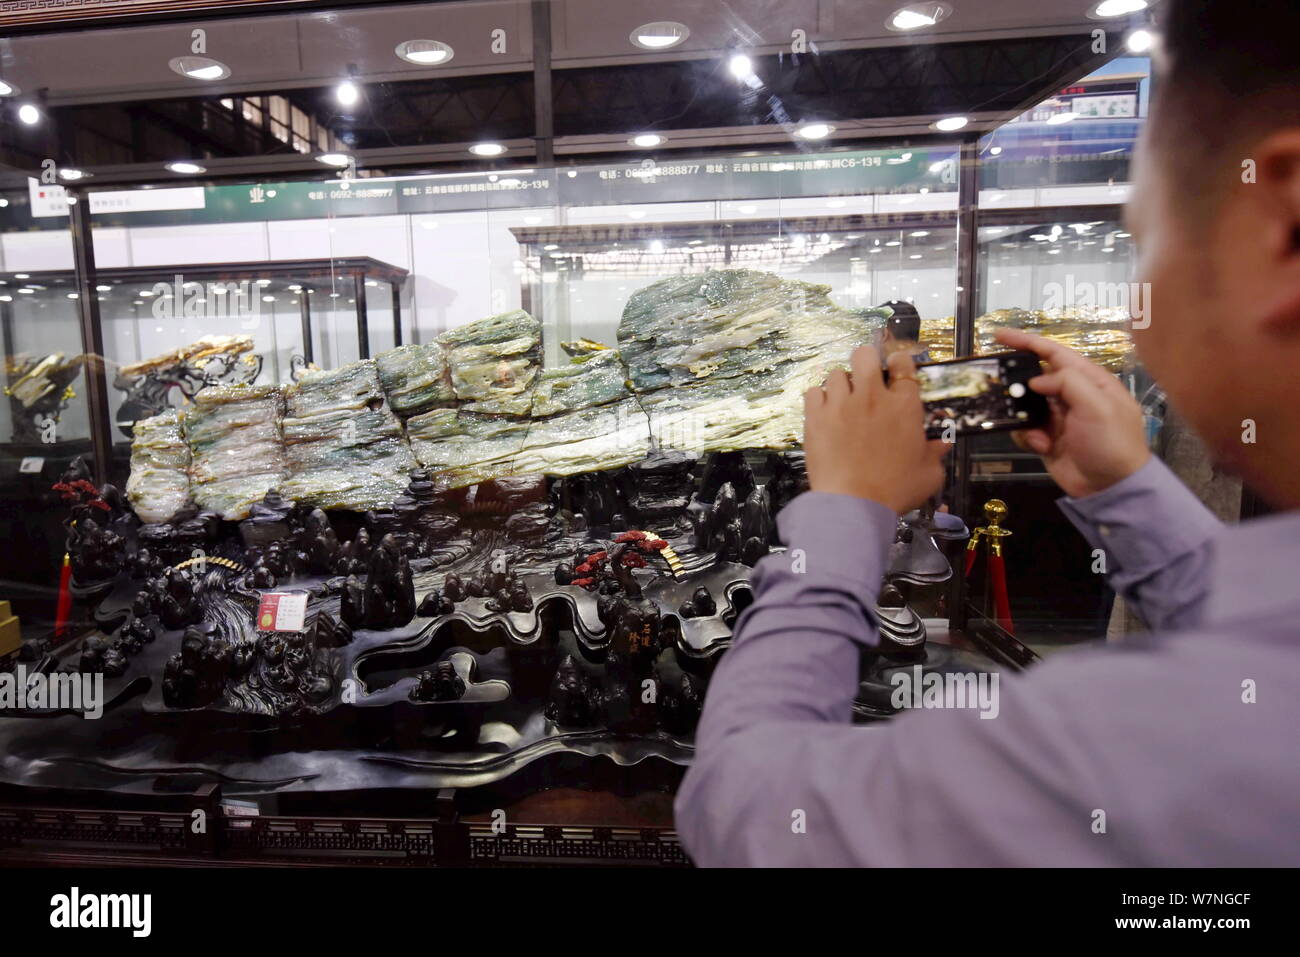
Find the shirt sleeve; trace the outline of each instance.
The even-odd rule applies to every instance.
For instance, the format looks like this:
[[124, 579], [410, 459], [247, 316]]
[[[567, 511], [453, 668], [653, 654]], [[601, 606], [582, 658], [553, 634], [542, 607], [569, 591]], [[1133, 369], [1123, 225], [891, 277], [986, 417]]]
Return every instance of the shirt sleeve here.
[[1195, 626], [1201, 619], [1209, 587], [1212, 542], [1223, 525], [1173, 474], [1163, 462], [1154, 456], [1132, 475], [1101, 492], [1081, 498], [1063, 497], [1058, 503], [1068, 518], [1101, 556], [1110, 586], [1134, 606], [1150, 628], [1159, 630]]
[[828, 724], [831, 730], [851, 730], [852, 705], [859, 686], [859, 649], [879, 640], [873, 611], [898, 517], [884, 505], [850, 496], [808, 491], [794, 500], [777, 517], [786, 551], [763, 558], [752, 577], [756, 601], [739, 617], [732, 646], [724, 655], [710, 682], [704, 710], [696, 735], [696, 757], [676, 801], [677, 826], [694, 858], [701, 863], [753, 863], [769, 859], [768, 828], [747, 828], [745, 808], [751, 806], [754, 765], [763, 766], [762, 780]]

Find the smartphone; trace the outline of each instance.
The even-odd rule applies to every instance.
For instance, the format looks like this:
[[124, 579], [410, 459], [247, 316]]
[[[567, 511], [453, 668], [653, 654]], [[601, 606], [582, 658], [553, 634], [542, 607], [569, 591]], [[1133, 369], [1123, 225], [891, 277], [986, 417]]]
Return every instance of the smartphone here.
[[1036, 354], [1026, 351], [1012, 351], [1003, 353], [924, 364], [917, 367], [917, 377], [925, 413], [926, 434], [934, 438], [1038, 427], [1047, 424], [1050, 413], [1046, 398], [1028, 388], [1027, 382], [1042, 373], [1041, 364]]

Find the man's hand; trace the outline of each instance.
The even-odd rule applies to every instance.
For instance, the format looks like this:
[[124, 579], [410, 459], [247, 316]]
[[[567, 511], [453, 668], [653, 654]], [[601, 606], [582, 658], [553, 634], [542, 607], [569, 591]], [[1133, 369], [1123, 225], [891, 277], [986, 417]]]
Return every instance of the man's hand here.
[[1001, 329], [995, 339], [1009, 348], [1032, 351], [1044, 362], [1047, 372], [1029, 381], [1029, 387], [1048, 398], [1052, 414], [1047, 427], [1016, 432], [1018, 443], [1041, 456], [1050, 474], [1067, 495], [1078, 498], [1104, 490], [1140, 469], [1150, 458], [1140, 406], [1114, 375], [1064, 345], [1019, 330]]
[[824, 386], [805, 392], [805, 453], [810, 486], [815, 491], [843, 494], [879, 502], [900, 514], [915, 508], [940, 489], [945, 475], [941, 462], [948, 446], [940, 441], [927, 441], [914, 363], [908, 354], [900, 352], [889, 357], [890, 385], [882, 380], [879, 351], [873, 347], [858, 348], [851, 356], [852, 378], [842, 370], [831, 371]]

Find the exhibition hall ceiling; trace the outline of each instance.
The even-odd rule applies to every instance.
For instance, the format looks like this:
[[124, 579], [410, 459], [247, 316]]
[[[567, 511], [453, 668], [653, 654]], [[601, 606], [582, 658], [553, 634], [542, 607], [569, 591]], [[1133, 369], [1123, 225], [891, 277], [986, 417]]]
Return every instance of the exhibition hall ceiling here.
[[[46, 90], [51, 105], [196, 95], [196, 82], [169, 69], [170, 58], [191, 54], [191, 28], [205, 28], [207, 54], [230, 67], [229, 77], [201, 84], [209, 95], [332, 85], [350, 71], [373, 81], [389, 81], [515, 72], [532, 68], [532, 5], [524, 0], [472, 0], [468, 2], [411, 4], [153, 23], [0, 39], [0, 76], [23, 91]], [[553, 0], [551, 61], [554, 69], [711, 58], [739, 47], [764, 55], [790, 49], [795, 31], [803, 31], [812, 53], [837, 50], [1085, 33], [1099, 24], [1088, 16], [1089, 0], [953, 0], [953, 12], [922, 33], [903, 33], [887, 25], [900, 0], [739, 0], [705, 5], [694, 0], [660, 0], [654, 3], [619, 3], [608, 0]], [[646, 22], [678, 22], [687, 26], [690, 34], [667, 50], [638, 48], [630, 38]], [[450, 45], [452, 56], [430, 67], [404, 61], [394, 52], [401, 42], [424, 37]]]
[[[652, 3], [600, 0], [466, 0], [324, 9], [316, 4], [253, 4], [277, 11], [253, 16], [248, 5], [225, 11], [191, 11], [189, 19], [160, 1], [151, 14], [70, 25], [48, 32], [13, 27], [0, 41], [0, 164], [26, 170], [46, 157], [130, 179], [178, 159], [198, 160], [215, 177], [316, 170], [316, 154], [344, 151], [370, 170], [479, 162], [467, 149], [485, 140], [501, 144], [512, 161], [631, 153], [635, 134], [657, 133], [662, 152], [774, 145], [809, 124], [823, 123], [830, 141], [933, 135], [936, 120], [961, 114], [973, 130], [993, 126], [1104, 62], [1159, 3], [1134, 0], [952, 0], [906, 4], [906, 0], [658, 0]], [[275, 107], [307, 116], [302, 137], [268, 135]], [[1133, 14], [1099, 17], [1098, 2]], [[1107, 51], [1098, 52], [1095, 31], [1106, 30]], [[0, 25], [7, 10], [22, 5], [0, 2]], [[33, 109], [51, 122], [30, 122]], [[112, 1], [93, 6], [111, 13]]]

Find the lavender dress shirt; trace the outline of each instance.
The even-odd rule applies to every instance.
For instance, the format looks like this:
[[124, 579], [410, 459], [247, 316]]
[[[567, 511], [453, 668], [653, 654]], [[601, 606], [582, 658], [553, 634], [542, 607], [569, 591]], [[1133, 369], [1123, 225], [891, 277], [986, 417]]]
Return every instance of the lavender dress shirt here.
[[696, 756], [675, 802], [676, 822], [684, 847], [699, 865], [1171, 865], [1298, 865], [1300, 857], [1300, 511], [1225, 527], [1155, 458], [1138, 472], [1100, 494], [1060, 502], [1091, 547], [1103, 549], [1111, 585], [1138, 609], [1154, 631], [1101, 647], [1060, 653], [1022, 673], [1001, 675], [996, 719], [983, 719], [977, 709], [911, 710], [882, 725], [852, 726], [850, 709], [858, 687], [860, 647], [877, 641], [873, 609], [896, 519], [884, 505], [852, 497], [811, 491], [795, 499], [778, 517], [786, 550], [760, 561], [754, 577], [756, 600], [737, 623], [735, 641], [715, 671], [696, 738]]

